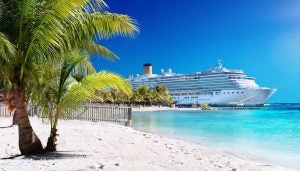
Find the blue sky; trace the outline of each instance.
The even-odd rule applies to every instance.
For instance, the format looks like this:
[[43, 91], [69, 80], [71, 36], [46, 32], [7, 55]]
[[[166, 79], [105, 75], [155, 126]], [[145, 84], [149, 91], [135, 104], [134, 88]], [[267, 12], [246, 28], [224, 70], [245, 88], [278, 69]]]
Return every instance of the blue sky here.
[[277, 92], [267, 102], [300, 102], [300, 1], [292, 0], [253, 0], [249, 1], [243, 0], [187, 0], [183, 1], [175, 0], [107, 0], [106, 2], [109, 6], [109, 11], [130, 15], [137, 20], [141, 31], [133, 38], [118, 37], [100, 42], [113, 51], [120, 57], [120, 61], [110, 62], [97, 58], [92, 60], [98, 70], [106, 70], [118, 73], [126, 77], [130, 74], [142, 73], [142, 63], [152, 63], [154, 72], [158, 73], [162, 68], [166, 69], [170, 68], [177, 73], [192, 73], [204, 70], [215, 65], [218, 59], [222, 60], [226, 68], [237, 69], [242, 69], [250, 76], [255, 77], [258, 84], [262, 86], [278, 88]]

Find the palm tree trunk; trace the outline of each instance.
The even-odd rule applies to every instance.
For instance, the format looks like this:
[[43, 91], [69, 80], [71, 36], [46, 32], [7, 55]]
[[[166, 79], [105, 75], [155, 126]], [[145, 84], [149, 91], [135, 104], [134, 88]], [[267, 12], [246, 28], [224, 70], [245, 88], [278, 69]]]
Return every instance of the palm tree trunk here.
[[14, 94], [16, 107], [14, 114], [16, 119], [16, 124], [18, 125], [19, 135], [19, 148], [21, 152], [21, 154], [25, 155], [30, 154], [35, 154], [40, 153], [44, 150], [43, 149], [41, 142], [35, 133], [30, 123], [26, 106], [25, 94], [23, 89], [21, 88], [17, 88], [14, 90]]
[[56, 145], [57, 147], [56, 143], [58, 134], [57, 133], [57, 127], [59, 116], [60, 113], [57, 110], [56, 108], [56, 114], [55, 112], [53, 126], [51, 128], [50, 136], [48, 138], [47, 145], [45, 149], [47, 151], [52, 152], [56, 151]]
[[45, 149], [47, 151], [52, 152], [56, 151], [56, 144], [57, 138], [56, 138], [58, 134], [57, 133], [57, 129], [53, 127], [51, 129], [50, 136], [48, 138], [47, 145]]

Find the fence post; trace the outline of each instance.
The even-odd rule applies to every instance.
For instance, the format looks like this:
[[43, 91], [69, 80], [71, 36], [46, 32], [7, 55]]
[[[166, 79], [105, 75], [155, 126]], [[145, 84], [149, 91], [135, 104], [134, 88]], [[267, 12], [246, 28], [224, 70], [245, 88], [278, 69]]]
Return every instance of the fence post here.
[[129, 119], [125, 122], [125, 126], [126, 126], [130, 127], [131, 125], [132, 109], [130, 106], [128, 109], [128, 118], [126, 119]]

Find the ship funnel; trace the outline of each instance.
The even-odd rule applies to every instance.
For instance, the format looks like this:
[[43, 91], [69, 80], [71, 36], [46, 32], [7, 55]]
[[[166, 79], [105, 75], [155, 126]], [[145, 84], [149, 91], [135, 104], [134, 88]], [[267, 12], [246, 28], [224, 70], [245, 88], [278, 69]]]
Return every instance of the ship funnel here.
[[149, 63], [147, 63], [143, 65], [144, 69], [144, 74], [147, 75], [152, 75], [152, 65]]

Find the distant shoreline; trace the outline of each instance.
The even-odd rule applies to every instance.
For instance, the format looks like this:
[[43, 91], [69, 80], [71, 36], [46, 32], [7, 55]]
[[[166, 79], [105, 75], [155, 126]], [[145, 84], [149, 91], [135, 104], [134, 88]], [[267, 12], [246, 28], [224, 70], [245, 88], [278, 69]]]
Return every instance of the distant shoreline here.
[[198, 108], [190, 107], [168, 107], [150, 106], [152, 107], [148, 106], [144, 107], [140, 106], [142, 107], [132, 107], [132, 111], [135, 112], [152, 112], [169, 111], [203, 111], [220, 110], [241, 110], [258, 109], [262, 107], [238, 107], [240, 106], [234, 107], [212, 107], [209, 109], [203, 109], [199, 107]]
[[186, 108], [170, 107], [166, 107], [160, 106], [162, 107], [157, 106], [145, 107], [140, 106], [142, 107], [132, 107], [132, 111], [135, 112], [152, 112], [167, 111], [173, 110], [174, 112], [174, 110], [179, 111], [189, 111], [191, 110], [196, 111], [200, 111], [203, 109], [199, 108]]

